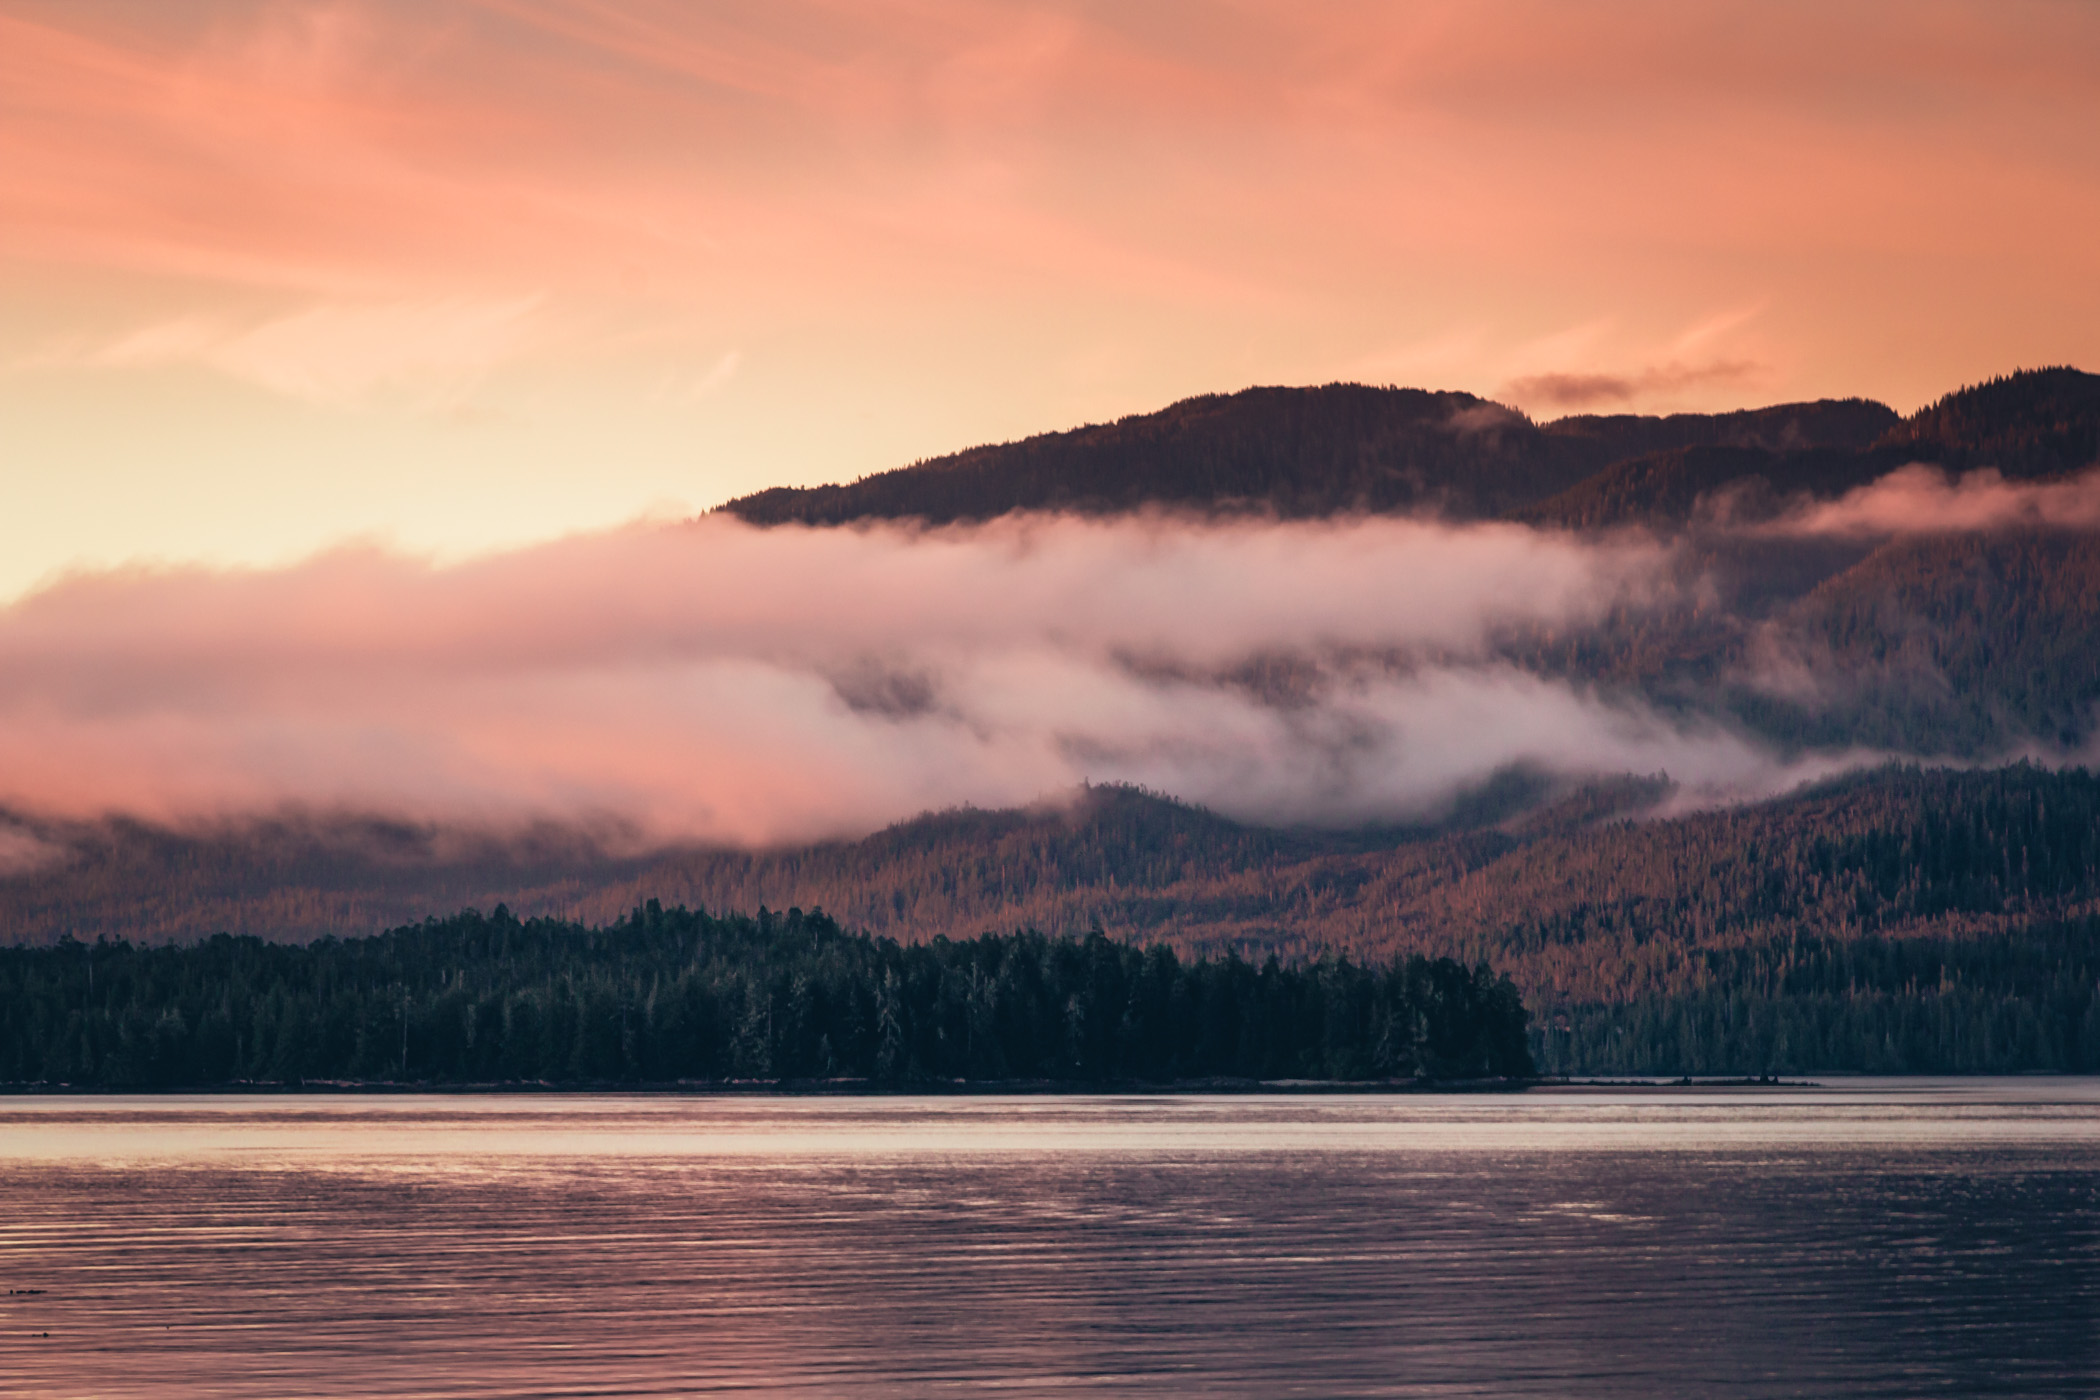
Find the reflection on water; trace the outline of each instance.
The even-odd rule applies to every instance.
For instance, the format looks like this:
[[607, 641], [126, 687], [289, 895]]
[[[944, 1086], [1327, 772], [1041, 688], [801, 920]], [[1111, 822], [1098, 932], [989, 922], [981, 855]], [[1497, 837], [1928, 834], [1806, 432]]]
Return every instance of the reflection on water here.
[[2100, 1395], [2100, 1091], [2083, 1080], [1853, 1085], [1838, 1091], [1583, 1093], [1398, 1098], [804, 1099], [342, 1097], [0, 1100], [0, 1388], [12, 1394], [104, 1396], [838, 1394], [1092, 1394], [1697, 1396]]

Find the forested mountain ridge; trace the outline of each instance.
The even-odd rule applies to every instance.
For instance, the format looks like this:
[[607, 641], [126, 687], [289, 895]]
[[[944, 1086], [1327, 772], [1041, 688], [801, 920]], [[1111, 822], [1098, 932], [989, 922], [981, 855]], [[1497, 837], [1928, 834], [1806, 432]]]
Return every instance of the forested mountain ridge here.
[[2065, 366], [2009, 374], [1950, 394], [1910, 416], [1874, 445], [1885, 454], [1940, 463], [1952, 470], [1989, 467], [2015, 479], [2045, 477], [2075, 471], [2100, 462], [2100, 377]]
[[[1481, 775], [1420, 825], [1341, 831], [1256, 826], [1135, 789], [1101, 785], [1033, 809], [931, 813], [859, 839], [763, 850], [641, 849], [632, 834], [558, 828], [494, 835], [332, 815], [288, 814], [176, 830], [124, 819], [73, 822], [0, 813], [0, 939], [31, 946], [108, 937], [155, 945], [229, 934], [287, 941], [366, 935], [470, 906], [609, 927], [652, 899], [716, 912], [822, 907], [850, 930], [912, 943], [1028, 928], [1301, 962], [1345, 953], [1361, 963], [1420, 953], [1505, 969], [1537, 1012], [1534, 1049], [1547, 1069], [1651, 1071], [2100, 1068], [2100, 801], [2084, 763], [2100, 752], [2100, 531], [2090, 526], [2092, 452], [2100, 431], [2100, 377], [2044, 369], [1954, 393], [1907, 419], [1859, 399], [1701, 417], [1590, 416], [1539, 425], [1473, 396], [1341, 386], [1207, 397], [1119, 423], [974, 451], [822, 492], [772, 492], [732, 505], [755, 521], [978, 520], [1021, 506], [1104, 513], [1143, 508], [1305, 518], [1348, 511], [1421, 511], [1542, 526], [1487, 534], [1604, 555], [1630, 541], [1664, 563], [1653, 589], [1580, 622], [1498, 623], [1472, 653], [1288, 647], [1173, 683], [1228, 688], [1290, 724], [1298, 706], [1435, 671], [1521, 679], [1633, 724], [1742, 745], [1765, 763], [1834, 767], [1911, 754], [1927, 766], [1883, 766], [1773, 800], [1706, 812], [1680, 810], [1664, 777], [1573, 778], [1518, 763]], [[1830, 502], [1916, 460], [2043, 480], [2076, 510], [1927, 528], [1809, 528], [1804, 502]], [[1944, 501], [1950, 488], [1916, 473], [1903, 481]]]
[[1719, 414], [1581, 415], [1541, 423], [1473, 394], [1332, 384], [1313, 388], [1259, 388], [1183, 400], [1157, 412], [960, 452], [834, 486], [771, 489], [730, 501], [719, 509], [756, 524], [835, 524], [874, 519], [916, 519], [935, 524], [985, 520], [1020, 510], [1110, 514], [1152, 507], [1204, 512], [1260, 511], [1283, 517], [1430, 511], [1452, 518], [1515, 517], [1576, 526], [1629, 522], [1681, 524], [1701, 498], [1733, 485], [1760, 488], [1774, 498], [1835, 495], [1910, 462], [1939, 463], [1954, 471], [1993, 466], [2009, 477], [2029, 478], [2073, 472], [2100, 460], [2100, 377], [2061, 367], [2016, 373], [1949, 394], [1906, 419], [1869, 399], [1828, 400]]
[[961, 452], [834, 487], [776, 488], [730, 502], [721, 509], [756, 524], [836, 524], [867, 518], [915, 518], [934, 524], [991, 519], [1017, 509], [1111, 515], [1149, 507], [1201, 511], [1266, 511], [1285, 518], [1430, 509], [1460, 515], [1496, 514], [1578, 480], [1600, 465], [1609, 449], [1598, 442], [1548, 438], [1515, 412], [1468, 394], [1334, 384], [1308, 389], [1259, 388], [1183, 400], [1158, 412]]
[[1703, 585], [1670, 606], [1624, 611], [1591, 628], [1511, 635], [1506, 653], [1529, 670], [1634, 693], [1661, 712], [1724, 722], [1786, 749], [1858, 749], [1988, 762], [2012, 755], [2083, 752], [2100, 730], [2100, 533], [2044, 526], [1856, 540], [1710, 540], [1686, 547], [1682, 563]]
[[1886, 749], [1915, 746], [1920, 736], [1931, 736], [1942, 753], [1979, 754], [2033, 745], [2073, 751], [2092, 741], [2100, 692], [2100, 537], [2089, 531], [2046, 528], [1899, 538], [1881, 544], [1857, 564], [1825, 580], [1778, 614], [1760, 640], [1790, 650], [1803, 673], [1816, 675], [1822, 693], [1809, 697], [1739, 693], [1736, 713], [1755, 725], [1809, 744], [1844, 742]]
[[[1091, 788], [1064, 808], [932, 814], [862, 840], [773, 852], [682, 851], [597, 868], [579, 851], [561, 878], [536, 882], [523, 862], [506, 885], [513, 909], [610, 924], [649, 898], [714, 910], [824, 907], [848, 926], [915, 942], [1020, 928], [1168, 944], [1185, 956], [1234, 952], [1295, 962], [1341, 954], [1367, 965], [1416, 954], [1489, 964], [1510, 977], [1536, 1015], [1535, 1048], [1545, 1068], [1639, 1072], [2100, 1068], [2100, 778], [2018, 765], [2000, 770], [1873, 769], [1758, 805], [1677, 816], [1655, 815], [1667, 789], [1651, 781], [1575, 790], [1531, 814], [1485, 825], [1334, 833], [1259, 829], [1133, 789]], [[329, 911], [370, 895], [373, 881], [337, 871], [287, 899], [220, 902], [221, 930], [282, 937], [320, 931], [280, 923], [286, 909], [307, 909], [331, 933], [374, 928]], [[393, 898], [434, 907], [471, 881], [433, 856], [421, 869], [395, 855]], [[125, 889], [75, 890], [80, 925], [45, 924], [29, 941], [94, 931], [126, 904]], [[163, 843], [168, 870], [238, 864], [237, 842], [185, 854]], [[213, 931], [188, 920], [151, 932], [183, 942]], [[96, 872], [46, 874], [51, 888]]]
[[1977, 761], [2085, 746], [2100, 721], [2100, 616], [2091, 605], [2100, 571], [2100, 534], [2031, 522], [1929, 535], [1779, 529], [1809, 502], [1829, 503], [1919, 460], [1959, 469], [1995, 467], [2006, 477], [2058, 476], [2093, 465], [2100, 450], [2100, 376], [2060, 367], [2021, 372], [1949, 394], [1905, 420], [1870, 400], [1833, 400], [1724, 414], [1576, 416], [1542, 424], [1472, 395], [1338, 385], [1208, 396], [1109, 424], [968, 451], [842, 486], [760, 493], [723, 508], [760, 524], [914, 518], [939, 523], [988, 519], [1010, 510], [1258, 512], [1295, 519], [1352, 512], [1425, 512], [1458, 519], [1493, 517], [1600, 538], [1629, 527], [1670, 541], [1680, 568], [1678, 600], [1619, 612], [1586, 629], [1515, 630], [1500, 640], [1509, 659], [1576, 684], [1615, 686], [1667, 714], [1716, 717], [1781, 747], [1858, 748]]
[[1713, 415], [1584, 416], [1541, 425], [1502, 405], [1468, 394], [1334, 384], [1312, 388], [1257, 388], [1184, 400], [1152, 414], [965, 451], [830, 487], [769, 489], [728, 503], [720, 509], [756, 524], [838, 524], [872, 518], [913, 518], [936, 524], [985, 520], [1017, 510], [1112, 514], [1150, 507], [1209, 512], [1259, 511], [1293, 519], [1362, 511], [1377, 513], [1430, 511], [1456, 519], [1516, 513], [1624, 458], [1694, 446], [1727, 446], [1760, 453], [1815, 448], [1862, 449], [1899, 422], [1892, 411], [1864, 400], [1827, 401]]
[[1513, 515], [1524, 522], [1578, 530], [1599, 530], [1631, 525], [1670, 531], [1693, 519], [1703, 504], [1724, 502], [1732, 519], [1768, 519], [1801, 497], [1828, 499], [1874, 480], [1889, 468], [1877, 453], [1829, 448], [1791, 449], [1779, 452], [1753, 446], [1695, 444], [1624, 459]]
[[1541, 431], [1556, 437], [1596, 441], [1613, 461], [1701, 446], [1743, 448], [1780, 452], [1825, 449], [1856, 451], [1871, 447], [1899, 428], [1903, 420], [1892, 408], [1871, 399], [1852, 398], [1819, 400], [1719, 413], [1573, 415], [1540, 423]]

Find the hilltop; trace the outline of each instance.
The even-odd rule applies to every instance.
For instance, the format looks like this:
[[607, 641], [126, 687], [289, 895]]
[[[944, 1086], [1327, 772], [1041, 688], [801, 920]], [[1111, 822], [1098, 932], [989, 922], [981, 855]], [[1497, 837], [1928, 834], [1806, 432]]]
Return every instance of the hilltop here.
[[2061, 475], [2100, 461], [2100, 376], [2060, 367], [2015, 373], [1949, 394], [1906, 419], [1871, 399], [1823, 400], [1717, 414], [1580, 415], [1539, 423], [1503, 405], [1465, 393], [1334, 384], [1305, 388], [1265, 387], [1183, 400], [1154, 413], [967, 450], [837, 485], [770, 489], [727, 502], [720, 510], [755, 524], [836, 525], [876, 519], [917, 519], [935, 525], [988, 520], [1013, 511], [1060, 511], [1098, 515], [1162, 508], [1203, 513], [1264, 513], [1291, 520], [1340, 514], [1432, 512], [1451, 519], [1511, 518], [1583, 528], [1629, 523], [1674, 527], [1693, 518], [1699, 505], [1725, 492], [1770, 500], [1832, 497], [1913, 461], [1957, 470], [1991, 467], [2016, 480]]
[[[147, 942], [189, 942], [218, 931], [296, 940], [413, 922], [387, 910], [493, 907], [609, 925], [650, 900], [718, 911], [821, 910], [848, 927], [913, 943], [1019, 929], [1169, 944], [1187, 957], [1232, 953], [1297, 961], [1337, 952], [1370, 965], [1413, 954], [1487, 963], [1511, 978], [1537, 1016], [1536, 1050], [1547, 1069], [1697, 1073], [1842, 1066], [1870, 1070], [2100, 1068], [2100, 777], [2017, 765], [1987, 772], [1883, 767], [1736, 809], [1663, 816], [1671, 787], [1658, 779], [1552, 789], [1528, 811], [1494, 820], [1492, 804], [1437, 826], [1340, 832], [1257, 828], [1141, 790], [1096, 786], [1055, 807], [931, 813], [858, 840], [770, 851], [672, 850], [641, 860], [610, 860], [579, 842], [549, 868], [546, 838], [504, 868], [485, 850], [462, 858], [427, 840], [422, 856], [351, 869], [339, 853], [370, 834], [307, 829], [304, 858], [290, 859], [282, 830], [263, 840], [125, 829], [124, 875], [82, 862], [44, 872], [33, 901], [21, 876], [5, 885], [18, 942], [47, 943], [85, 926]], [[35, 904], [50, 912], [33, 928], [21, 920]]]
[[[1700, 733], [1722, 732], [1775, 756], [1910, 754], [1942, 766], [1885, 765], [1758, 804], [1691, 812], [1665, 775], [1574, 778], [1516, 768], [1493, 774], [1418, 824], [1345, 830], [1263, 827], [1138, 789], [1096, 786], [1026, 810], [933, 812], [861, 838], [763, 850], [637, 848], [632, 839], [559, 827], [500, 836], [332, 814], [287, 814], [196, 828], [0, 816], [15, 864], [0, 876], [0, 927], [11, 942], [188, 942], [224, 931], [286, 941], [366, 935], [472, 905], [609, 926], [651, 900], [721, 912], [821, 908], [846, 928], [909, 943], [1019, 929], [1167, 942], [1188, 955], [1487, 958], [1540, 1014], [1533, 1043], [1546, 1068], [1674, 1073], [1816, 1068], [1982, 1070], [2100, 1067], [2100, 782], [2080, 767], [2006, 763], [2025, 753], [2062, 765], [2100, 751], [2100, 531], [2038, 522], [1926, 532], [1800, 532], [1791, 513], [1921, 461], [2023, 481], [2062, 480], [2091, 467], [2100, 445], [2100, 376], [2049, 368], [1962, 389], [1905, 418], [1866, 400], [1834, 400], [1714, 415], [1586, 416], [1539, 423], [1472, 395], [1340, 385], [1207, 396], [1134, 418], [965, 452], [836, 487], [766, 491], [723, 508], [756, 524], [987, 520], [1013, 510], [1162, 511], [1301, 519], [1369, 510], [1520, 523], [1576, 538], [1665, 540], [1684, 587], [1574, 627], [1505, 627], [1473, 665], [1504, 668]], [[1344, 676], [1405, 676], [1422, 658], [1399, 653], [1252, 659], [1314, 687]], [[1288, 684], [1261, 701], [1286, 710], [1298, 693]]]
[[753, 523], [836, 525], [858, 520], [915, 518], [934, 524], [987, 520], [1017, 510], [1110, 514], [1148, 507], [1303, 518], [1357, 511], [1380, 513], [1430, 511], [1451, 518], [1494, 517], [1518, 512], [1629, 457], [1696, 446], [1723, 446], [1772, 453], [1814, 448], [1862, 449], [1900, 424], [1892, 410], [1865, 400], [1825, 401], [1714, 415], [1581, 416], [1541, 425], [1510, 408], [1469, 394], [1335, 384], [1309, 388], [1257, 388], [1184, 400], [1155, 413], [973, 449], [835, 486], [771, 489], [732, 501], [720, 509]]

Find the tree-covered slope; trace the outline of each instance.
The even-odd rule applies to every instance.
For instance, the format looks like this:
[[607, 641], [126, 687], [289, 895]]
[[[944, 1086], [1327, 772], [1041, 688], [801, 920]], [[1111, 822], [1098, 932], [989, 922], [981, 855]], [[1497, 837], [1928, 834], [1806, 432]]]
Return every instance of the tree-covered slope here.
[[1461, 515], [1495, 514], [1571, 483], [1602, 465], [1603, 450], [1592, 442], [1555, 440], [1509, 409], [1468, 395], [1335, 384], [1312, 389], [1261, 388], [1184, 400], [1158, 412], [958, 453], [838, 486], [770, 489], [729, 503], [722, 509], [755, 523], [835, 524], [866, 518], [917, 518], [933, 523], [988, 519], [1016, 510], [1116, 513], [1147, 508], [1266, 511], [1285, 517], [1430, 509]]
[[1975, 762], [2084, 751], [2100, 736], [2100, 534], [2067, 528], [2023, 528], [1868, 539], [1702, 537], [1684, 544], [1678, 567], [1698, 583], [1664, 605], [1622, 609], [1587, 628], [1516, 631], [1505, 641], [1505, 654], [1527, 670], [1626, 694], [1689, 723], [1720, 722], [1786, 750], [1863, 751]]
[[1541, 426], [1503, 406], [1469, 395], [1337, 384], [1311, 388], [1260, 388], [1181, 401], [1158, 412], [954, 454], [835, 486], [771, 489], [730, 502], [722, 509], [757, 524], [836, 524], [865, 519], [918, 518], [935, 524], [992, 518], [1016, 510], [1112, 513], [1158, 508], [1198, 511], [1262, 511], [1288, 519], [1365, 512], [1432, 511], [1460, 519], [1517, 512], [1626, 457], [1694, 445], [1723, 444], [1750, 448], [1860, 447], [1897, 421], [1886, 408], [1861, 401], [1803, 404], [1717, 415], [1584, 417]]
[[[1539, 1053], [1550, 1068], [1663, 1072], [1830, 1068], [1999, 1069], [2100, 1067], [2100, 1040], [2081, 1032], [2100, 976], [2100, 778], [2018, 765], [1998, 770], [1877, 769], [1745, 808], [1667, 816], [1651, 810], [1664, 789], [1632, 783], [1579, 791], [1517, 819], [1458, 829], [1339, 833], [1266, 831], [1129, 789], [1093, 789], [1064, 809], [935, 815], [853, 842], [766, 853], [690, 851], [573, 874], [558, 886], [519, 884], [519, 913], [569, 913], [595, 924], [651, 898], [707, 908], [825, 907], [849, 926], [911, 942], [1025, 928], [1078, 937], [1097, 926], [1121, 941], [1166, 943], [1187, 956], [1228, 952], [1300, 962], [1343, 953], [1366, 965], [1413, 954], [1489, 963], [1510, 976], [1540, 1017]], [[405, 898], [459, 877], [441, 864], [400, 870]], [[1636, 1024], [1671, 1027], [1665, 1039], [1621, 1042], [1620, 1029]], [[1992, 1017], [2009, 1016], [2026, 1029], [1978, 1040]], [[248, 908], [248, 932], [266, 932], [270, 905]], [[203, 865], [238, 860], [230, 847], [197, 855]], [[1787, 1024], [1793, 1049], [1780, 1053], [1769, 1038]]]
[[1909, 417], [1881, 440], [1880, 446], [1910, 459], [1941, 463], [1953, 470], [1990, 467], [2011, 478], [2045, 477], [2079, 470], [2100, 462], [2100, 377], [2065, 366], [2014, 373], [1951, 393]]
[[1523, 521], [1579, 531], [1638, 526], [1660, 531], [1673, 530], [1700, 515], [1703, 509], [1730, 522], [1768, 520], [1802, 497], [1827, 499], [1866, 484], [1887, 469], [1875, 454], [1829, 448], [1774, 451], [1752, 446], [1701, 445], [1671, 449], [1623, 460], [1516, 514]]
[[1895, 539], [1815, 587], [1750, 636], [1741, 666], [1748, 683], [1736, 696], [1736, 712], [1758, 729], [1804, 744], [1857, 744], [1885, 750], [1976, 756], [2031, 748], [2079, 749], [2093, 741], [2100, 698], [2100, 536], [2081, 531], [2038, 529]]
[[1638, 719], [1731, 738], [1780, 757], [1854, 763], [1891, 753], [1979, 768], [1885, 769], [1767, 803], [1708, 813], [1671, 812], [1659, 784], [1619, 778], [1571, 793], [1566, 778], [1514, 769], [1494, 775], [1437, 826], [1345, 832], [1263, 829], [1128, 788], [1097, 788], [1030, 810], [934, 813], [858, 840], [770, 850], [640, 849], [629, 833], [552, 830], [498, 837], [376, 821], [287, 816], [176, 831], [140, 822], [0, 819], [0, 940], [35, 946], [103, 936], [156, 944], [231, 934], [290, 941], [371, 933], [465, 905], [607, 925], [650, 900], [711, 910], [823, 907], [850, 929], [911, 943], [1021, 929], [1163, 941], [1186, 953], [1490, 958], [1547, 1014], [1538, 1050], [1550, 1065], [1614, 1069], [2033, 1068], [2095, 1065], [2091, 1014], [2096, 903], [2094, 780], [2082, 771], [2001, 766], [2023, 752], [2053, 762], [2100, 751], [2100, 533], [2047, 525], [1882, 532], [1806, 530], [1789, 511], [1807, 498], [1830, 499], [1915, 459], [2052, 477], [2093, 464], [2100, 378], [2044, 369], [1965, 389], [1904, 420], [1858, 400], [1717, 415], [1578, 417], [1541, 425], [1471, 396], [1340, 386], [1207, 397], [1118, 423], [978, 450], [821, 492], [769, 492], [733, 506], [757, 522], [986, 518], [1014, 508], [1244, 510], [1300, 517], [1363, 509], [1501, 516], [1609, 541], [1654, 536], [1669, 576], [1581, 623], [1499, 627], [1474, 655], [1265, 653], [1221, 680], [1285, 715], [1319, 687], [1405, 679], [1419, 666], [1500, 667]]
[[1146, 509], [1267, 512], [1286, 518], [1427, 510], [1458, 518], [1505, 516], [1579, 528], [1635, 523], [1664, 527], [1683, 524], [1716, 494], [1735, 494], [1746, 508], [1770, 510], [1797, 496], [1831, 497], [1910, 462], [1938, 463], [1957, 471], [1990, 466], [2019, 479], [2058, 475], [2100, 462], [2100, 376], [2056, 368], [2025, 371], [1957, 391], [1906, 419], [1868, 399], [1829, 400], [1718, 414], [1580, 415], [1542, 423], [1470, 394], [1336, 384], [1310, 388], [1259, 388], [1185, 400], [1153, 413], [956, 453], [839, 485], [765, 490], [721, 507], [752, 523], [834, 525], [859, 520], [981, 521], [1019, 510], [1108, 514]]
[[845, 1078], [895, 1085], [962, 1080], [1167, 1081], [1211, 1077], [1341, 1079], [1522, 1077], [1531, 1071], [1523, 1007], [1509, 982], [1446, 960], [1411, 959], [1373, 968], [1333, 959], [1302, 967], [1177, 957], [1169, 948], [1023, 934], [904, 945], [846, 933], [819, 911], [720, 917], [651, 903], [606, 928], [469, 912], [372, 937], [295, 946], [221, 936], [195, 945], [140, 949], [122, 943], [0, 950], [0, 1083], [109, 1087], [329, 1081], [610, 1083]]
[[1701, 446], [1747, 448], [1776, 453], [1822, 448], [1855, 451], [1874, 445], [1904, 421], [1890, 407], [1871, 400], [1854, 398], [1786, 404], [1714, 414], [1685, 413], [1666, 415], [1573, 415], [1542, 424], [1543, 431], [1558, 437], [1595, 441], [1613, 461]]

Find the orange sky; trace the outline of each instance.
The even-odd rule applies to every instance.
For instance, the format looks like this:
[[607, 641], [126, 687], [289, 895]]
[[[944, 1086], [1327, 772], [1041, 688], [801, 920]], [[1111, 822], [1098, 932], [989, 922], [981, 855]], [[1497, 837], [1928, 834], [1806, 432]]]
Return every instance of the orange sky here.
[[517, 0], [247, 4], [8, 0], [0, 32], [0, 597], [67, 567], [146, 558], [273, 562], [362, 536], [452, 555], [717, 501], [766, 484], [840, 479], [964, 445], [1148, 409], [1193, 392], [1346, 378], [1476, 390], [1547, 416], [1575, 407], [1696, 408], [1864, 392], [1906, 409], [1959, 384], [2027, 364], [2100, 362], [2100, 7], [2089, 4], [1040, 4]]

